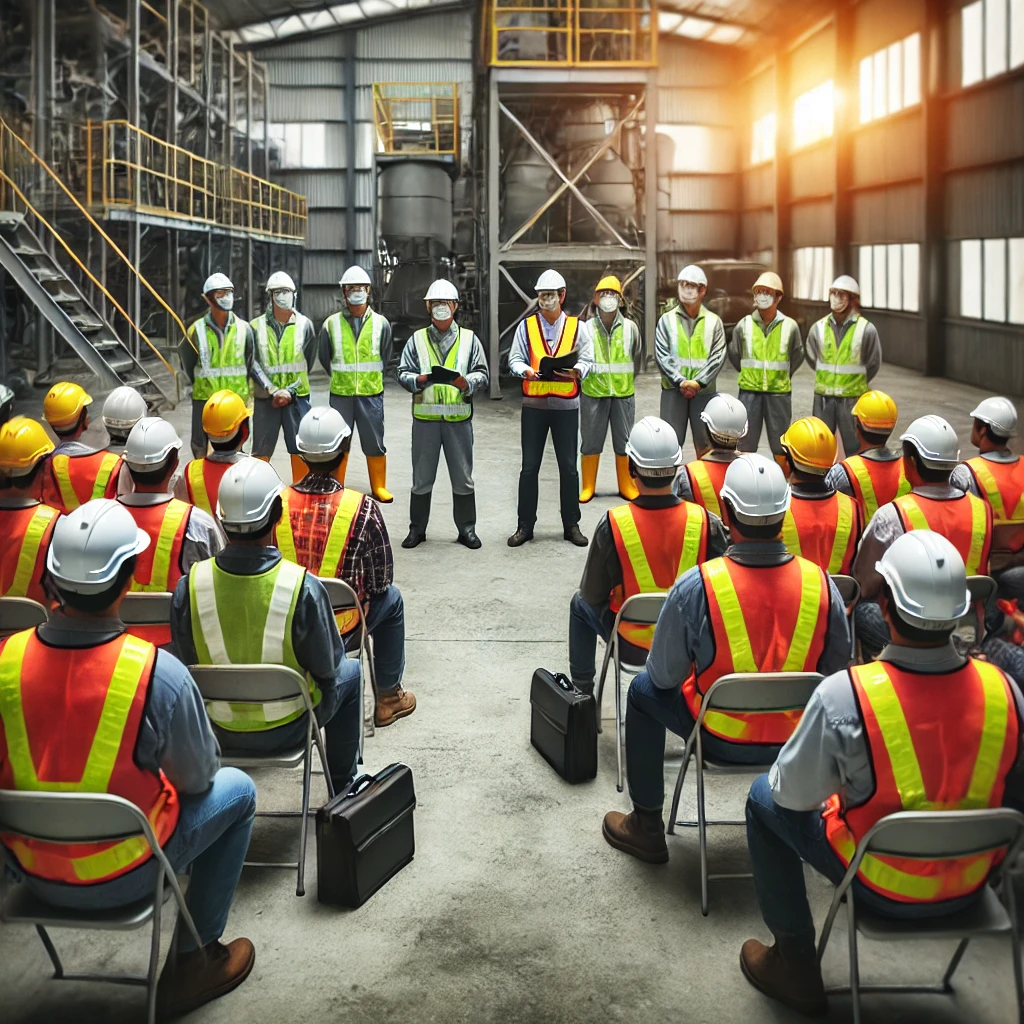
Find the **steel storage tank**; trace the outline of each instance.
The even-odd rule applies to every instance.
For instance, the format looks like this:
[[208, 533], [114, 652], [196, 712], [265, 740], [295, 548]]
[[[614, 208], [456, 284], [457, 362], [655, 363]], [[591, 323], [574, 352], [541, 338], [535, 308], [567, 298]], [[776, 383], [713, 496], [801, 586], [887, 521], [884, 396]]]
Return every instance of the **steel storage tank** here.
[[410, 238], [433, 238], [447, 248], [451, 248], [453, 228], [453, 203], [452, 180], [446, 168], [438, 163], [409, 159], [388, 164], [381, 169], [378, 184], [379, 206], [379, 235], [387, 239]]

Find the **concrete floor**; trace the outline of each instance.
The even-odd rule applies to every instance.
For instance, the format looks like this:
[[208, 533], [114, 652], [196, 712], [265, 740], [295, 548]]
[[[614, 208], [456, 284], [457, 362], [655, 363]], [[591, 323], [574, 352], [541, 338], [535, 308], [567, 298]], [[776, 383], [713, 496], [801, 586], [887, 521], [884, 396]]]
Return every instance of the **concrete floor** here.
[[[545, 459], [536, 541], [514, 551], [504, 541], [514, 528], [519, 455], [519, 402], [510, 389], [502, 402], [479, 401], [475, 418], [480, 552], [455, 544], [447, 477], [441, 469], [427, 543], [409, 553], [398, 546], [407, 529], [410, 415], [407, 395], [388, 387], [389, 482], [397, 501], [384, 509], [395, 547], [396, 581], [405, 596], [408, 632], [406, 685], [419, 697], [418, 712], [366, 742], [367, 771], [401, 760], [413, 767], [418, 797], [416, 859], [358, 911], [340, 911], [317, 904], [313, 855], [304, 899], [296, 899], [290, 872], [246, 869], [226, 934], [251, 936], [258, 952], [254, 974], [237, 992], [195, 1013], [190, 1020], [255, 1024], [299, 1020], [485, 1022], [786, 1022], [804, 1019], [764, 999], [740, 976], [738, 949], [748, 936], [767, 937], [749, 880], [712, 881], [710, 917], [700, 917], [696, 835], [670, 838], [671, 862], [649, 867], [607, 847], [599, 832], [603, 812], [629, 805], [616, 791], [612, 730], [601, 735], [599, 778], [574, 788], [562, 782], [529, 745], [529, 686], [534, 667], [567, 668], [567, 608], [587, 554], [561, 541], [553, 452]], [[139, 991], [50, 981], [46, 953], [28, 928], [0, 927], [0, 1021], [122, 1022], [143, 1019]], [[868, 1021], [1004, 1024], [1015, 1017], [1009, 946], [980, 940], [970, 946], [958, 973], [956, 997], [868, 996], [865, 1016]], [[876, 381], [901, 404], [901, 425], [928, 411], [946, 415], [960, 432], [967, 453], [970, 410], [983, 392], [886, 367]], [[862, 944], [862, 977], [867, 981], [936, 981], [954, 943]], [[147, 937], [58, 932], [55, 940], [73, 969], [141, 968], [148, 948]], [[746, 852], [741, 828], [713, 831], [709, 846], [714, 870], [744, 871]], [[299, 776], [269, 771], [257, 775], [262, 807], [298, 807]], [[610, 438], [599, 476], [599, 497], [583, 510], [582, 530], [590, 535], [601, 514], [617, 503]], [[256, 843], [261, 854], [296, 849], [294, 823], [256, 820]], [[740, 813], [746, 786], [739, 779], [710, 789], [710, 813]], [[845, 926], [841, 917], [824, 966], [828, 984], [846, 981]], [[649, 374], [638, 383], [638, 415], [658, 413], [659, 381]], [[805, 369], [796, 376], [795, 414], [809, 414], [811, 376]], [[831, 889], [817, 877], [811, 880], [812, 905], [820, 924]], [[365, 461], [356, 453], [348, 477], [353, 487], [367, 489]], [[828, 1020], [851, 1020], [849, 998], [835, 997]], [[670, 743], [666, 779], [671, 788], [681, 747]], [[186, 406], [171, 415], [187, 443]], [[286, 474], [288, 457], [280, 447], [274, 464]], [[719, 385], [735, 393], [731, 370]], [[614, 714], [609, 691], [603, 715]]]

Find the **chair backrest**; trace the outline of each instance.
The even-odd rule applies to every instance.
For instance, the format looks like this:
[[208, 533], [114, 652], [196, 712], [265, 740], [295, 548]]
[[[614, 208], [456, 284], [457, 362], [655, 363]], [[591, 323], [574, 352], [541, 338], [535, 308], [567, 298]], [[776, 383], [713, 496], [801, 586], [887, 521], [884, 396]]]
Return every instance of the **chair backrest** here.
[[141, 835], [145, 836], [153, 848], [158, 845], [148, 821], [140, 809], [129, 801], [116, 795], [69, 792], [36, 792], [0, 790], [0, 830], [36, 840], [69, 844], [85, 844], [116, 841]]
[[664, 592], [651, 592], [633, 595], [626, 600], [617, 613], [616, 626], [621, 622], [633, 625], [655, 625], [668, 594]]
[[832, 574], [830, 578], [836, 586], [841, 597], [848, 612], [850, 611], [860, 598], [861, 590], [859, 582], [852, 576], [841, 574]]
[[358, 597], [352, 587], [343, 580], [336, 578], [317, 577], [327, 590], [334, 611], [337, 612], [359, 607]]
[[129, 592], [123, 600], [120, 611], [120, 618], [127, 625], [170, 625], [172, 597], [171, 593], [155, 592]]
[[823, 676], [815, 672], [768, 672], [764, 673], [734, 673], [723, 676], [714, 682], [707, 692], [701, 704], [701, 716], [710, 709], [739, 712], [750, 714], [795, 710], [805, 707]]
[[992, 577], [985, 575], [976, 575], [967, 577], [967, 586], [971, 599], [971, 603], [969, 609], [959, 621], [960, 625], [973, 624], [976, 630], [976, 643], [980, 644], [984, 636], [986, 611], [990, 603], [994, 600], [997, 590], [997, 583]]
[[961, 858], [997, 849], [1007, 848], [1013, 851], [1024, 837], [1024, 814], [1009, 807], [972, 810], [930, 811], [907, 811], [888, 815], [876, 823], [864, 836], [858, 846], [858, 854], [869, 853], [917, 859], [937, 860]]
[[26, 629], [33, 628], [47, 621], [47, 610], [42, 604], [28, 598], [20, 597], [1, 597], [0, 602], [0, 638]]
[[307, 704], [307, 710], [312, 711], [306, 680], [295, 670], [287, 666], [252, 664], [248, 665], [192, 665], [189, 670], [205, 701], [252, 704], [266, 704], [302, 696]]

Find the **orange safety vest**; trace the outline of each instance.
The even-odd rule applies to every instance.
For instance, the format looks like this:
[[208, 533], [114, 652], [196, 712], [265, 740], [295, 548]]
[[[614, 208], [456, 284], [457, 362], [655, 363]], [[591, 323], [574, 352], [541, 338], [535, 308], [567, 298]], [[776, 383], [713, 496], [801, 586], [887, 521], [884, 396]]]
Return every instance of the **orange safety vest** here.
[[186, 492], [191, 503], [215, 517], [220, 483], [225, 473], [235, 463], [231, 462], [214, 461], [206, 457], [189, 461], [185, 471]]
[[[714, 662], [698, 676], [694, 670], [681, 686], [691, 716], [696, 720], [704, 694], [719, 677], [736, 672], [816, 671], [824, 646], [830, 611], [829, 582], [821, 568], [805, 558], [795, 557], [778, 566], [744, 566], [726, 556], [703, 563], [701, 570], [715, 645]], [[783, 744], [790, 738], [802, 715], [802, 709], [754, 714], [716, 711], [709, 711], [703, 722], [707, 732], [723, 740], [744, 744]]]
[[1004, 528], [1000, 533], [998, 546], [1016, 552], [1024, 548], [1024, 460], [1018, 458], [1012, 463], [994, 462], [979, 456], [969, 460], [965, 463], [975, 480], [983, 498], [992, 508], [994, 526]]
[[26, 597], [44, 604], [50, 604], [40, 582], [46, 569], [46, 557], [53, 529], [60, 514], [58, 510], [43, 504], [37, 504], [31, 507], [0, 509], [0, 597]]
[[928, 498], [913, 492], [895, 499], [893, 503], [906, 532], [915, 529], [929, 529], [947, 538], [958, 550], [965, 563], [967, 575], [987, 574], [992, 536], [992, 509], [987, 503], [971, 494], [964, 494], [958, 498], [945, 500]]
[[[1019, 725], [1013, 695], [1005, 675], [991, 663], [970, 659], [962, 668], [944, 675], [917, 673], [878, 661], [849, 670], [863, 722], [876, 790], [865, 804], [843, 810], [838, 794], [830, 799], [823, 813], [828, 841], [844, 864], [850, 864], [860, 840], [882, 817], [902, 811], [963, 810], [1001, 806], [1005, 779], [1017, 758]], [[932, 903], [965, 896], [979, 889], [1005, 851], [996, 850], [958, 859], [933, 861], [868, 854], [861, 862], [857, 877], [869, 888], [887, 898], [904, 903]]]
[[[575, 345], [579, 322], [577, 317], [566, 316], [561, 337], [553, 352], [549, 351], [545, 342], [540, 322], [540, 314], [536, 313], [526, 320], [528, 344], [531, 368], [539, 372], [541, 358], [552, 356], [562, 356], [572, 351]], [[566, 399], [576, 398], [580, 392], [580, 382], [576, 380], [527, 380], [522, 381], [523, 395], [531, 397], [556, 397]]]
[[[629, 503], [611, 509], [608, 514], [614, 542], [622, 570], [623, 582], [611, 593], [610, 606], [612, 613], [617, 613], [627, 598], [642, 593], [667, 591], [684, 572], [706, 560], [709, 523], [707, 511], [695, 503], [682, 501], [672, 507], [650, 509]], [[655, 626], [622, 623], [619, 632], [625, 641], [650, 651]]]
[[115, 498], [122, 461], [116, 454], [102, 450], [87, 454], [75, 455], [53, 454], [43, 480], [43, 499], [45, 503], [66, 514], [90, 500], [101, 498]]
[[713, 460], [699, 459], [685, 465], [685, 470], [689, 481], [691, 493], [694, 501], [721, 518], [722, 514], [720, 496], [726, 472], [732, 463]]
[[809, 559], [830, 574], [848, 574], [855, 554], [861, 531], [859, 510], [853, 498], [840, 492], [834, 492], [826, 497], [816, 498], [793, 495], [782, 525], [782, 541], [791, 553]]
[[[31, 629], [10, 636], [0, 649], [0, 789], [43, 792], [111, 793], [132, 802], [147, 815], [160, 846], [165, 845], [177, 823], [179, 806], [175, 787], [162, 775], [140, 768], [133, 759], [157, 652], [152, 644], [127, 634], [89, 648], [48, 647]], [[38, 878], [75, 885], [97, 884], [123, 875], [152, 856], [144, 836], [95, 844], [61, 844], [36, 841], [6, 834], [0, 837], [25, 871]]]
[[861, 510], [864, 526], [868, 523], [880, 506], [891, 502], [897, 497], [909, 493], [911, 487], [904, 474], [902, 457], [891, 460], [881, 461], [854, 455], [840, 463], [845, 472]]

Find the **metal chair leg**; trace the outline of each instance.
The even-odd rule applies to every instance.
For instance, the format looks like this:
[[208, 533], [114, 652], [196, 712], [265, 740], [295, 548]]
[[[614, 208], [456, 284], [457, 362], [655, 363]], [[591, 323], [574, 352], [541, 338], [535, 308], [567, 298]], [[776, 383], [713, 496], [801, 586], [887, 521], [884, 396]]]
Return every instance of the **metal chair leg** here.
[[953, 992], [951, 980], [965, 952], [969, 942], [969, 937], [964, 937], [959, 944], [943, 976], [942, 985], [945, 991], [949, 993]]
[[304, 882], [304, 873], [306, 854], [308, 826], [307, 816], [309, 805], [311, 782], [311, 766], [313, 722], [311, 717], [308, 726], [306, 750], [303, 766], [303, 779], [302, 806], [300, 818], [300, 847], [297, 871], [297, 882], [296, 895], [300, 897], [305, 895]]
[[861, 1024], [860, 988], [858, 950], [854, 897], [851, 890], [847, 897], [848, 936], [850, 967], [850, 990], [854, 1024]]
[[1022, 968], [1022, 953], [1015, 894], [1013, 886], [1013, 878], [1008, 874], [1004, 874], [1003, 885], [1010, 922], [1011, 949], [1013, 958], [1013, 966], [1018, 1014], [1018, 1024], [1024, 1024], [1024, 968]]
[[54, 967], [54, 980], [61, 980], [64, 976], [64, 968], [57, 952], [45, 928], [41, 925], [37, 924], [36, 929]]
[[678, 817], [678, 809], [689, 762], [693, 752], [696, 730], [693, 730], [685, 745], [683, 757], [675, 787], [667, 829], [667, 834], [674, 836]]
[[159, 961], [164, 880], [164, 873], [161, 868], [157, 879], [153, 912], [150, 959], [146, 977], [147, 995], [147, 1024], [155, 1024], [156, 1018], [157, 978], [157, 970]]
[[336, 794], [333, 782], [328, 765], [323, 735], [318, 725], [313, 729], [313, 741], [316, 747], [322, 767], [329, 799], [333, 799]]
[[601, 711], [604, 688], [611, 655], [613, 641], [611, 636], [605, 646], [605, 652], [603, 658], [602, 667], [596, 692], [597, 730], [599, 733], [603, 731]]
[[618, 792], [622, 793], [624, 788], [623, 757], [623, 744], [624, 746], [621, 683], [621, 669], [617, 650], [614, 660], [615, 688], [616, 725], [617, 782], [616, 787]]
[[704, 780], [701, 739], [698, 732], [696, 743], [696, 764], [697, 806], [701, 883], [701, 907], [702, 915], [706, 917], [708, 913], [708, 876], [706, 816]]

